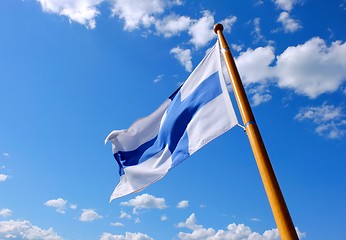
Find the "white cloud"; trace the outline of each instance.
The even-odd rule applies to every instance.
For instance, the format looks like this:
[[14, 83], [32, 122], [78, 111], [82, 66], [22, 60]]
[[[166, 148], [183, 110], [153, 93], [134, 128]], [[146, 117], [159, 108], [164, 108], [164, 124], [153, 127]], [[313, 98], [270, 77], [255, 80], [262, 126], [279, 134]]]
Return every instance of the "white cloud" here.
[[250, 221], [258, 222], [262, 221], [260, 219], [256, 218], [251, 218]]
[[192, 71], [191, 50], [189, 49], [181, 49], [179, 46], [172, 49], [171, 49], [170, 53], [173, 54], [176, 59], [184, 66], [186, 71], [190, 72]]
[[157, 83], [161, 81], [164, 77], [164, 76], [165, 75], [161, 74], [157, 76], [156, 77], [153, 81], [155, 83]]
[[83, 222], [91, 222], [95, 220], [101, 219], [103, 217], [99, 215], [95, 210], [91, 209], [84, 209], [83, 208], [82, 213], [79, 219], [79, 220]]
[[[339, 41], [334, 41], [329, 47], [321, 38], [315, 37], [301, 45], [288, 47], [282, 54], [276, 57], [276, 62], [274, 62], [275, 58], [274, 49], [272, 46], [261, 47], [254, 49], [248, 49], [240, 54], [235, 60], [242, 79], [245, 85], [257, 84], [264, 85], [268, 85], [271, 81], [277, 83], [277, 87], [291, 89], [298, 94], [304, 95], [310, 98], [315, 98], [324, 93], [332, 93], [339, 89], [346, 80], [346, 44]], [[260, 102], [263, 98], [268, 101], [268, 96], [261, 95], [257, 97]]]
[[[211, 239], [216, 240], [233, 239], [270, 240], [279, 240], [280, 238], [277, 229], [266, 231], [262, 235], [256, 232], [253, 232], [249, 227], [242, 224], [237, 224], [233, 223], [228, 225], [226, 230], [215, 230], [212, 228], [205, 228], [201, 225], [197, 225], [197, 220], [194, 213], [187, 218], [185, 222], [180, 222], [178, 225], [179, 228], [187, 228], [193, 231], [189, 233], [185, 232], [179, 232], [178, 237], [183, 240], [193, 240], [191, 239], [207, 240]], [[298, 234], [300, 239], [305, 238], [305, 233], [302, 233], [297, 229]]]
[[4, 217], [8, 217], [12, 215], [12, 211], [10, 209], [4, 208], [5, 209], [1, 209], [0, 212], [0, 216]]
[[230, 16], [230, 17], [225, 19], [220, 22], [223, 25], [224, 29], [225, 32], [230, 33], [232, 29], [233, 26], [237, 20], [237, 17], [235, 16]]
[[122, 227], [125, 225], [119, 222], [115, 222], [110, 224], [111, 226]]
[[124, 29], [130, 31], [139, 28], [140, 26], [149, 27], [156, 22], [156, 17], [164, 12], [166, 8], [176, 5], [180, 5], [181, 3], [180, 1], [158, 0], [148, 0], [144, 1], [132, 0], [112, 0], [112, 5], [111, 9], [114, 16], [116, 16], [125, 21]]
[[240, 53], [240, 56], [235, 59], [237, 66], [243, 82], [247, 85], [249, 84], [263, 82], [273, 77], [272, 68], [271, 70], [270, 64], [274, 61], [275, 57], [274, 50], [270, 45], [265, 47], [259, 47], [254, 50], [248, 49], [244, 52]]
[[252, 31], [252, 35], [253, 35], [255, 39], [254, 40], [255, 43], [259, 43], [257, 42], [264, 40], [264, 37], [261, 32], [260, 23], [261, 19], [258, 17], [253, 20], [254, 30]]
[[7, 180], [9, 176], [4, 174], [0, 174], [0, 182], [3, 182]]
[[136, 217], [135, 222], [136, 224], [140, 223], [140, 218], [138, 217]]
[[131, 215], [123, 211], [121, 211], [120, 214], [119, 218], [121, 219], [128, 218], [126, 219], [131, 219]]
[[189, 205], [189, 201], [187, 200], [182, 200], [184, 201], [180, 201], [177, 205], [177, 208], [187, 208]]
[[315, 131], [318, 135], [326, 137], [332, 139], [341, 138], [346, 135], [346, 120], [341, 107], [337, 107], [333, 105], [324, 104], [319, 107], [309, 107], [301, 108], [299, 112], [294, 118], [299, 121], [308, 120], [312, 121], [316, 126]]
[[[270, 230], [266, 230], [263, 235], [265, 238], [266, 239], [280, 240], [280, 235], [278, 229], [274, 229]], [[299, 232], [298, 231], [299, 238], [304, 238], [305, 236], [305, 234], [300, 234], [299, 236]], [[302, 235], [304, 236], [301, 237], [301, 235]]]
[[77, 204], [70, 204], [70, 208], [75, 210], [76, 208], [77, 210]]
[[166, 204], [165, 203], [165, 199], [163, 198], [157, 198], [151, 195], [147, 194], [143, 194], [138, 196], [137, 196], [133, 199], [132, 199], [127, 202], [121, 202], [120, 205], [125, 206], [129, 206], [134, 207], [134, 208], [133, 212], [136, 213], [137, 209], [162, 209], [167, 208]]
[[277, 22], [279, 22], [281, 23], [283, 27], [285, 32], [288, 33], [292, 33], [302, 28], [302, 27], [298, 21], [290, 17], [289, 13], [287, 12], [281, 12], [277, 20]]
[[195, 213], [193, 213], [185, 220], [187, 221], [178, 223], [178, 227], [181, 228], [187, 228], [193, 230], [199, 229], [202, 228], [202, 225], [197, 225], [197, 219]]
[[168, 219], [169, 218], [165, 215], [162, 215], [160, 219], [162, 221], [167, 221]]
[[103, 233], [100, 238], [100, 240], [152, 240], [154, 239], [145, 234], [140, 232], [136, 233], [126, 232], [125, 235], [113, 235], [110, 233]]
[[47, 229], [49, 230], [42, 229], [38, 227], [33, 225], [28, 221], [24, 220], [25, 221], [17, 221], [12, 220], [8, 221], [0, 221], [0, 237], [3, 238], [7, 238], [5, 239], [11, 238], [29, 240], [35, 239], [46, 240], [62, 240], [62, 238], [51, 228]]
[[252, 106], [257, 106], [263, 103], [270, 101], [272, 97], [270, 94], [266, 94], [256, 93], [251, 97], [252, 103], [251, 101]]
[[324, 93], [336, 91], [346, 79], [346, 43], [342, 43], [338, 41], [333, 42], [329, 48], [323, 39], [316, 37], [301, 45], [287, 48], [281, 55], [277, 57], [277, 61], [275, 69], [275, 73], [278, 78], [278, 83], [279, 87], [292, 89], [297, 93], [305, 95], [311, 98], [315, 98]]
[[251, 105], [253, 106], [257, 106], [263, 103], [270, 101], [272, 97], [270, 94], [270, 91], [268, 90], [266, 85], [262, 84], [263, 85], [257, 85], [253, 87], [250, 88], [249, 93], [251, 97]]
[[192, 37], [190, 41], [196, 48], [199, 48], [205, 46], [208, 42], [214, 38], [216, 38], [216, 34], [213, 32], [214, 18], [210, 11], [204, 11], [203, 13], [203, 17], [197, 20], [195, 20], [189, 30], [189, 33]]
[[[129, 0], [112, 0], [112, 9], [113, 15], [118, 17], [124, 21], [124, 29], [130, 31], [143, 27], [148, 29], [153, 25], [155, 26], [157, 33], [162, 35], [167, 38], [177, 35], [184, 31], [187, 31], [191, 37], [190, 42], [197, 48], [204, 47], [211, 40], [217, 36], [212, 30], [214, 23], [214, 18], [212, 13], [207, 10], [203, 12], [203, 16], [198, 19], [192, 19], [188, 16], [182, 16], [172, 13], [164, 17], [162, 17], [165, 11], [175, 5], [182, 5], [182, 1], [156, 0], [143, 1]], [[221, 21], [226, 32], [230, 32], [234, 23], [235, 23], [237, 19], [234, 15]]]
[[272, 0], [279, 9], [287, 11], [291, 11], [293, 9], [294, 5], [295, 5], [301, 2], [301, 0]]
[[178, 34], [183, 31], [186, 31], [189, 27], [191, 23], [191, 21], [190, 17], [184, 16], [179, 16], [175, 14], [171, 14], [161, 20], [157, 20], [155, 24], [157, 32], [161, 34], [165, 37], [168, 38]]
[[265, 2], [262, 0], [256, 0], [254, 4], [256, 6], [261, 5]]
[[339, 4], [339, 6], [342, 10], [346, 10], [346, 0], [343, 0], [343, 2]]
[[[189, 41], [197, 49], [203, 47], [209, 43], [212, 39], [216, 38], [216, 34], [212, 30], [214, 23], [214, 16], [209, 10], [203, 11], [203, 16], [198, 19], [192, 19], [188, 16], [182, 16], [172, 12], [165, 15], [166, 11], [174, 6], [182, 5], [184, 1], [176, 0], [113, 0], [77, 0], [73, 1], [67, 0], [37, 0], [41, 5], [43, 11], [68, 17], [70, 21], [74, 21], [84, 25], [88, 28], [92, 29], [96, 27], [96, 18], [100, 13], [98, 7], [103, 3], [109, 4], [112, 12], [112, 16], [120, 19], [124, 21], [124, 30], [131, 31], [142, 27], [149, 31], [145, 34], [154, 32], [152, 27], [155, 27], [157, 33], [162, 35], [167, 38], [177, 35], [186, 30], [191, 37]], [[224, 31], [230, 32], [237, 19], [235, 16], [231, 16], [221, 21], [224, 26]]]
[[5, 152], [1, 154], [5, 157], [10, 157], [10, 154], [9, 153], [5, 153]]
[[68, 0], [37, 0], [41, 5], [43, 11], [50, 13], [54, 13], [60, 15], [68, 17], [70, 21], [74, 21], [86, 26], [88, 28], [93, 29], [96, 25], [95, 18], [99, 15], [99, 11], [96, 7], [105, 0], [76, 0], [72, 1]]
[[54, 199], [46, 201], [44, 204], [45, 205], [49, 207], [57, 208], [56, 209], [56, 210], [58, 213], [65, 214], [66, 211], [67, 201], [61, 198], [57, 198], [59, 199]]
[[242, 45], [235, 44], [231, 44], [231, 48], [237, 52], [238, 52], [242, 51], [244, 46]]

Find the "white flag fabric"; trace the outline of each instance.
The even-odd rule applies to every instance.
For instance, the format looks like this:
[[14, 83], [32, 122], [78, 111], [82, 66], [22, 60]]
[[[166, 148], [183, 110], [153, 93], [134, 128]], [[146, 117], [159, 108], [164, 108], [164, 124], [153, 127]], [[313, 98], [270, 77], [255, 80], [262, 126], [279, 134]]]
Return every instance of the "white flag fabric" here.
[[137, 120], [127, 130], [114, 130], [107, 137], [105, 142], [111, 141], [113, 154], [119, 166], [120, 181], [111, 196], [110, 201], [116, 198], [139, 191], [166, 175], [167, 172], [212, 140], [229, 130], [238, 123], [228, 92], [222, 72], [219, 46], [217, 42], [180, 88], [173, 93], [158, 109], [148, 116]]

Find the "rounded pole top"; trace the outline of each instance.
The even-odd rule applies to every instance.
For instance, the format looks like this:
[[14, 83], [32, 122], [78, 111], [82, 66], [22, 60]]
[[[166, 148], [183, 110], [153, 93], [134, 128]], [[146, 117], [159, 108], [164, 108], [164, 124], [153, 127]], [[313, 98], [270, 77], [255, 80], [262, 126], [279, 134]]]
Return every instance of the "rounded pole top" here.
[[223, 31], [223, 29], [224, 29], [222, 24], [221, 23], [217, 23], [216, 25], [215, 23], [214, 29], [213, 29], [216, 34], [217, 34], [217, 32], [218, 30]]

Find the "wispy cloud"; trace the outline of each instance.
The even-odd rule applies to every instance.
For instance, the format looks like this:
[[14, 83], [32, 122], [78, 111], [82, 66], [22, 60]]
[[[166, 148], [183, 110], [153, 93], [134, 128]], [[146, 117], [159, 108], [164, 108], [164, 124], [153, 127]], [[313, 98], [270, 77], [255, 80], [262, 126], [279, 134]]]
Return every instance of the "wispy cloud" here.
[[231, 16], [227, 18], [223, 20], [222, 19], [220, 23], [223, 25], [224, 29], [224, 30], [226, 33], [230, 33], [232, 29], [234, 24], [236, 23], [237, 19], [237, 17], [235, 16]]
[[167, 221], [168, 219], [169, 218], [165, 215], [162, 215], [160, 219], [162, 221]]
[[261, 41], [264, 41], [265, 39], [261, 32], [261, 28], [260, 25], [261, 19], [258, 17], [253, 20], [254, 30], [253, 29], [252, 34], [254, 38], [254, 43], [257, 43]]
[[264, 2], [263, 0], [256, 0], [254, 4], [256, 6], [262, 5]]
[[9, 176], [4, 174], [0, 174], [0, 182], [2, 182], [6, 181], [9, 177]]
[[140, 218], [138, 217], [136, 217], [135, 222], [136, 224], [140, 223]]
[[346, 122], [345, 115], [342, 108], [331, 105], [325, 103], [321, 106], [315, 107], [307, 107], [301, 108], [299, 112], [294, 118], [299, 121], [308, 120], [312, 121], [316, 126], [315, 131], [318, 135], [326, 137], [332, 139], [343, 138], [346, 134]]
[[292, 10], [295, 5], [303, 3], [302, 0], [272, 0], [272, 2], [274, 2], [277, 8], [285, 11], [289, 11], [288, 12]]
[[187, 200], [183, 200], [181, 201], [177, 204], [177, 208], [187, 208], [189, 205], [189, 201]]
[[272, 97], [270, 94], [270, 92], [267, 86], [263, 84], [259, 84], [259, 85], [252, 86], [249, 90], [249, 94], [251, 99], [251, 105], [253, 106], [257, 106], [263, 103], [270, 101]]
[[70, 204], [70, 208], [74, 210], [77, 209], [77, 204]]
[[244, 46], [240, 44], [231, 44], [231, 48], [236, 51], [239, 52], [243, 50]]
[[153, 81], [155, 83], [157, 83], [161, 81], [164, 77], [164, 76], [165, 75], [161, 74], [157, 76], [156, 77]]
[[257, 218], [251, 218], [250, 221], [256, 222], [260, 222], [261, 220]]
[[110, 224], [112, 226], [121, 227], [123, 227], [126, 226], [122, 223], [118, 222], [115, 222]]
[[346, 10], [346, 0], [343, 0], [342, 3], [339, 4], [339, 6], [342, 10]]
[[0, 216], [4, 217], [8, 217], [12, 215], [12, 211], [10, 209], [4, 208], [0, 210]]

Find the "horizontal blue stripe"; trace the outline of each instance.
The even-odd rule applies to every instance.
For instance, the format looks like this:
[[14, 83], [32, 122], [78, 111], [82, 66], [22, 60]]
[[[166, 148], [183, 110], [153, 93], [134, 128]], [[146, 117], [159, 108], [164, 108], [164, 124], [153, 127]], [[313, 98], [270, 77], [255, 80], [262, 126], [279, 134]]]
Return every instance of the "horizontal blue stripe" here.
[[124, 174], [123, 169], [124, 167], [131, 166], [138, 164], [138, 157], [136, 156], [140, 156], [143, 155], [144, 152], [154, 144], [157, 138], [157, 136], [151, 140], [143, 144], [136, 149], [131, 151], [119, 151], [114, 154], [114, 156], [116, 160], [119, 165], [119, 174], [122, 175]]

